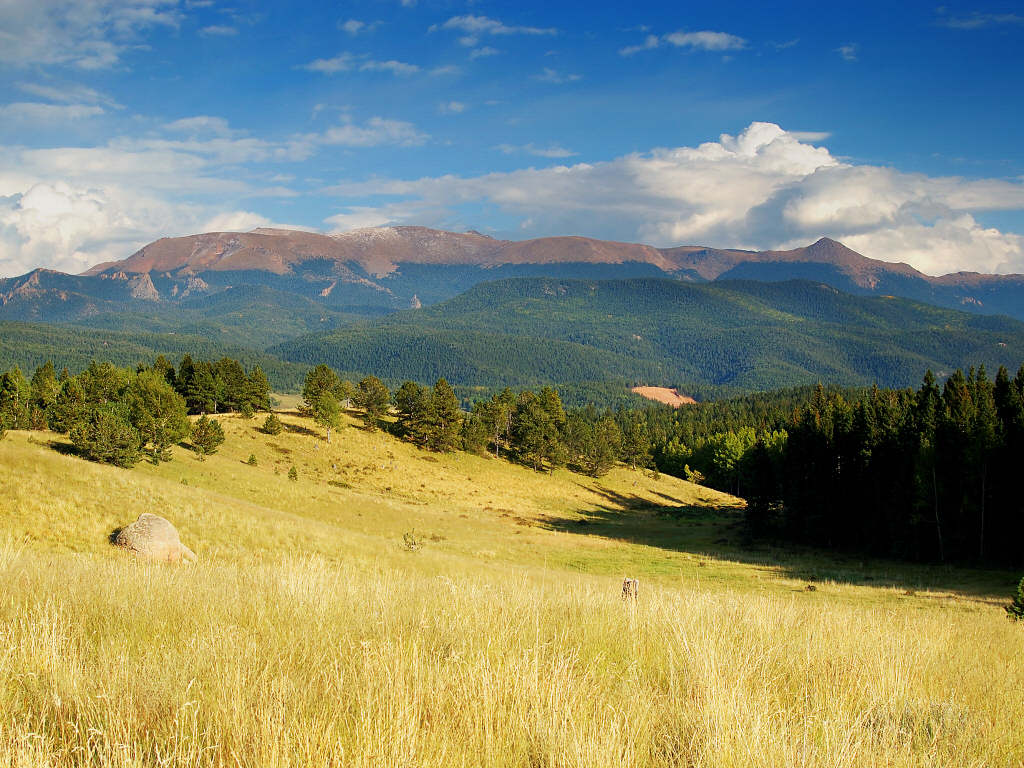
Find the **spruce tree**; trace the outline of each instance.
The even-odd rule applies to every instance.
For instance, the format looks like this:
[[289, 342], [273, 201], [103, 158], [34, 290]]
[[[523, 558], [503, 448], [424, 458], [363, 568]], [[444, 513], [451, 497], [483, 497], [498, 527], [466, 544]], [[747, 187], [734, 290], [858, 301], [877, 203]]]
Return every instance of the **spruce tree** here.
[[306, 376], [302, 393], [305, 403], [305, 410], [314, 420], [319, 425], [326, 428], [326, 437], [329, 444], [331, 436], [331, 429], [338, 426], [340, 415], [339, 397], [341, 386], [341, 380], [328, 366], [320, 364], [308, 372]]

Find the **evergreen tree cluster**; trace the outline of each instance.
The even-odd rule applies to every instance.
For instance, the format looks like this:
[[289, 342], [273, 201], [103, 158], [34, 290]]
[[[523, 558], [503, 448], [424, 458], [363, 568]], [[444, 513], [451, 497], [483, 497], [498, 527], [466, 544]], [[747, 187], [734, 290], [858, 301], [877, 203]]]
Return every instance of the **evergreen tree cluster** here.
[[[955, 371], [941, 386], [929, 370], [919, 389], [831, 390], [816, 386], [810, 399], [783, 417], [786, 398], [778, 399], [783, 408], [753, 409], [723, 432], [701, 433], [689, 416], [686, 424], [669, 423], [669, 436], [654, 450], [660, 470], [703, 482], [747, 498], [746, 527], [752, 537], [770, 537], [832, 549], [853, 549], [878, 555], [920, 560], [1018, 564], [1024, 562], [1024, 478], [1017, 466], [1024, 447], [1024, 366], [1013, 379], [1003, 366], [992, 381], [984, 368]], [[686, 432], [692, 437], [688, 446], [679, 436]]]
[[204, 453], [213, 453], [225, 437], [217, 420], [201, 420], [195, 433], [187, 414], [235, 410], [243, 413], [269, 409], [269, 384], [257, 365], [247, 374], [239, 362], [226, 357], [216, 362], [194, 361], [186, 354], [178, 371], [161, 355], [152, 366], [140, 365], [135, 368], [119, 368], [110, 363], [93, 363], [75, 377], [65, 369], [58, 375], [50, 361], [38, 367], [30, 383], [17, 367], [0, 374], [0, 428], [49, 430], [69, 436], [79, 454], [90, 460], [131, 468], [145, 454], [154, 462], [171, 460], [171, 447], [193, 434], [193, 448]]

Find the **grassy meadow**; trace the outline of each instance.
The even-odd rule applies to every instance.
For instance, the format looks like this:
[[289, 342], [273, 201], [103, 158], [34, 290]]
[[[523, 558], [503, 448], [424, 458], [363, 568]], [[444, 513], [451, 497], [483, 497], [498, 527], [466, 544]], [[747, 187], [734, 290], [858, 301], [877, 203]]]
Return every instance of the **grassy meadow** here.
[[[740, 502], [717, 491], [620, 467], [599, 481], [562, 471], [547, 475], [482, 456], [430, 454], [347, 421], [328, 443], [310, 421], [286, 412], [282, 435], [263, 435], [256, 420], [220, 416], [228, 441], [205, 461], [178, 447], [173, 462], [121, 470], [74, 458], [65, 439], [48, 433], [9, 432], [0, 450], [0, 765], [483, 766], [832, 766], [1024, 766], [1024, 627], [1008, 621], [1003, 610], [1018, 575], [819, 556], [793, 549], [744, 549], [739, 539]], [[110, 546], [108, 536], [144, 511], [168, 517], [200, 559], [196, 567], [139, 564]], [[619, 593], [624, 576], [641, 579], [639, 601], [624, 605]]]

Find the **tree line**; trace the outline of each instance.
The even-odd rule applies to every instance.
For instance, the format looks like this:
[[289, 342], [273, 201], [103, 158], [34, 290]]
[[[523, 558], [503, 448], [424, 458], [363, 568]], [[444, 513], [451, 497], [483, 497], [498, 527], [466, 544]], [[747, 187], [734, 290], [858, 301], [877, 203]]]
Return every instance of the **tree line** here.
[[[124, 467], [132, 467], [145, 455], [155, 462], [171, 460], [171, 447], [189, 438], [193, 449], [202, 455], [215, 452], [224, 439], [223, 428], [206, 414], [236, 411], [250, 417], [258, 410], [270, 410], [269, 383], [257, 365], [246, 372], [239, 361], [226, 357], [216, 361], [194, 361], [186, 353], [177, 371], [161, 354], [151, 366], [141, 364], [132, 369], [94, 361], [86, 369], [74, 377], [64, 368], [59, 375], [50, 361], [38, 367], [29, 382], [17, 366], [0, 375], [0, 434], [7, 428], [40, 430], [47, 429], [69, 436], [77, 452], [85, 458]], [[188, 414], [201, 414], [201, 418], [193, 424]]]
[[[476, 400], [469, 411], [463, 411], [454, 390], [443, 377], [430, 388], [408, 380], [392, 393], [380, 379], [369, 375], [356, 384], [341, 379], [329, 366], [319, 364], [308, 373], [303, 389], [305, 411], [325, 430], [329, 442], [332, 429], [338, 427], [344, 407], [355, 406], [368, 429], [389, 428], [397, 437], [427, 450], [446, 452], [462, 450], [512, 459], [541, 472], [564, 466], [594, 476], [604, 476], [620, 459], [644, 467], [650, 462], [650, 446], [644, 421], [637, 415], [631, 415], [632, 421], [623, 428], [612, 411], [599, 412], [593, 408], [584, 412], [567, 414], [557, 390], [546, 387], [537, 392], [507, 388], [488, 399]], [[394, 422], [382, 420], [387, 413], [395, 414]]]
[[[1024, 562], [1024, 476], [1018, 467], [1024, 446], [1024, 365], [1013, 379], [1005, 367], [1000, 367], [993, 381], [983, 367], [955, 371], [941, 385], [929, 370], [918, 389], [829, 390], [818, 385], [807, 402], [793, 408], [784, 419], [782, 410], [765, 409], [733, 421], [730, 429], [715, 432], [695, 430], [692, 422], [672, 424], [654, 453], [661, 470], [738, 494], [747, 500], [745, 527], [750, 538], [789, 541], [829, 549], [849, 549], [885, 556], [939, 562], [967, 562], [1015, 565]], [[679, 438], [688, 430], [689, 441]]]

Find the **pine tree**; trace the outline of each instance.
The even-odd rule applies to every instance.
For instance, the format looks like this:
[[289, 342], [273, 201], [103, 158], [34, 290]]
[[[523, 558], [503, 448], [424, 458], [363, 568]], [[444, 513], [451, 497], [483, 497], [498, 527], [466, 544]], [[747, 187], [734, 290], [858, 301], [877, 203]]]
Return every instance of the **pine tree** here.
[[122, 403], [106, 403], [90, 407], [88, 414], [75, 424], [70, 433], [71, 440], [80, 454], [88, 460], [111, 464], [125, 468], [133, 467], [138, 460], [142, 442], [141, 438], [129, 421], [127, 409]]
[[378, 422], [388, 411], [391, 400], [390, 390], [379, 379], [371, 375], [359, 382], [354, 398], [355, 404], [363, 410], [363, 419], [368, 431], [376, 431], [378, 427]]
[[269, 435], [278, 435], [282, 432], [283, 426], [278, 416], [272, 412], [271, 412], [265, 420], [262, 426], [262, 431]]
[[191, 438], [192, 445], [200, 455], [213, 455], [225, 440], [224, 430], [217, 419], [210, 420], [205, 413], [192, 427]]
[[246, 400], [254, 412], [261, 411], [269, 411], [271, 407], [270, 400], [270, 385], [268, 379], [257, 364], [251, 370], [248, 376], [248, 382], [246, 394]]
[[458, 448], [461, 423], [461, 413], [457, 396], [445, 379], [441, 378], [436, 383], [430, 395], [428, 415], [427, 442], [428, 447], [438, 452], [452, 452]]
[[305, 380], [302, 394], [306, 405], [305, 409], [318, 425], [326, 428], [326, 439], [330, 444], [331, 436], [331, 429], [337, 427], [340, 419], [340, 408], [339, 397], [341, 386], [341, 380], [328, 366], [321, 364], [308, 372]]
[[430, 401], [430, 394], [427, 389], [412, 381], [405, 381], [394, 396], [394, 403], [398, 414], [397, 425], [400, 432], [403, 436], [415, 445], [424, 446], [427, 442]]
[[170, 461], [170, 447], [188, 436], [191, 428], [184, 399], [170, 386], [165, 377], [154, 369], [137, 375], [125, 394], [130, 421], [140, 435], [143, 445], [151, 444], [153, 461]]

